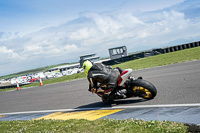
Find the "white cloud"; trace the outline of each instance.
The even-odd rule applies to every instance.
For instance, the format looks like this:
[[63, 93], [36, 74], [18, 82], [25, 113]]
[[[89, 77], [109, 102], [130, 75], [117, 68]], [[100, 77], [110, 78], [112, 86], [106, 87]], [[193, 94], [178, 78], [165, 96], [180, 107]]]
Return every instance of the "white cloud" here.
[[69, 35], [69, 39], [74, 40], [80, 40], [87, 39], [91, 37], [95, 34], [96, 34], [96, 31], [93, 29], [89, 27], [85, 28], [87, 27], [82, 27], [84, 28], [78, 29], [78, 30], [73, 32]]
[[0, 32], [0, 41], [6, 41], [19, 37], [18, 33], [19, 34], [18, 32], [14, 33], [9, 32], [5, 33], [7, 32]]
[[139, 19], [132, 14], [131, 12], [124, 12], [126, 13], [121, 13], [118, 15], [117, 16], [118, 21], [119, 19], [119, 23], [125, 26], [127, 26], [131, 27], [138, 24], [142, 24], [143, 26], [144, 22]]
[[74, 44], [69, 44], [63, 47], [65, 48], [63, 48], [66, 52], [67, 53], [71, 53], [80, 51], [80, 47], [79, 49], [78, 46]]
[[90, 17], [93, 19], [97, 27], [96, 28], [100, 31], [104, 33], [109, 33], [107, 32], [112, 33], [113, 33], [121, 27], [119, 23], [118, 23], [109, 16], [106, 16], [93, 13]]
[[189, 21], [188, 19], [185, 19], [184, 13], [181, 13], [173, 10], [169, 12], [164, 11], [166, 12], [163, 12], [164, 20], [163, 19], [160, 23], [168, 28], [172, 30], [177, 29], [182, 29], [187, 28]]
[[19, 54], [14, 52], [13, 49], [9, 49], [5, 46], [0, 46], [0, 54], [1, 60], [15, 60], [22, 59], [20, 55]]

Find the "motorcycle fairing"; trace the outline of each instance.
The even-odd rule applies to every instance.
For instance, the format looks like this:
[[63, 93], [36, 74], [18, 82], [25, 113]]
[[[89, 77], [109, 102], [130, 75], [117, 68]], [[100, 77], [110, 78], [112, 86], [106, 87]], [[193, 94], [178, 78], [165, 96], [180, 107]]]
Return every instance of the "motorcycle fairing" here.
[[118, 86], [123, 86], [125, 82], [130, 76], [132, 72], [132, 69], [126, 69], [120, 74], [118, 82]]

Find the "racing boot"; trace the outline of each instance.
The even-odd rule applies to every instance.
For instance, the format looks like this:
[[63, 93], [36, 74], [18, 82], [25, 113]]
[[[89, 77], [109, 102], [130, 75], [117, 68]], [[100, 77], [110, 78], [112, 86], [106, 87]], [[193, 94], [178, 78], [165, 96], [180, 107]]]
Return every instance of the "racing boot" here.
[[126, 98], [126, 96], [127, 90], [125, 89], [121, 89], [123, 90], [117, 90], [115, 94], [117, 97], [122, 98]]
[[112, 91], [112, 87], [111, 89], [105, 90], [104, 89], [104, 94], [102, 96], [102, 101], [105, 102], [109, 99], [108, 98]]

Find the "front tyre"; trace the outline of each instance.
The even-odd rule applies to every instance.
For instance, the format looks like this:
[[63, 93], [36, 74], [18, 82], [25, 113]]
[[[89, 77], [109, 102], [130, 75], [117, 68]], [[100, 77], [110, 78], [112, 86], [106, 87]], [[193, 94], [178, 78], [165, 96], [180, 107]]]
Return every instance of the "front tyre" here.
[[141, 79], [135, 79], [137, 80], [132, 80], [131, 85], [131, 91], [133, 91], [136, 95], [141, 97], [145, 99], [153, 99], [157, 94], [157, 90], [153, 84], [145, 80]]

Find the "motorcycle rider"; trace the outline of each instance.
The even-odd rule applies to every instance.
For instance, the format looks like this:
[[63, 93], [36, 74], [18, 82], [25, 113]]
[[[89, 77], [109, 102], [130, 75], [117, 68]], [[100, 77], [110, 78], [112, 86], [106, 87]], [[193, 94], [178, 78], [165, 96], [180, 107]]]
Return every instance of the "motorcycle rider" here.
[[[82, 68], [84, 69], [88, 79], [89, 83], [89, 88], [88, 90], [93, 93], [96, 93], [100, 86], [102, 90], [103, 89], [102, 101], [112, 101], [114, 98], [114, 94], [112, 92], [117, 85], [117, 82], [121, 72], [122, 72], [122, 69], [118, 67], [113, 69], [112, 68], [101, 63], [98, 63], [94, 64], [88, 60], [84, 62]], [[120, 95], [119, 93], [118, 91], [118, 95]]]

